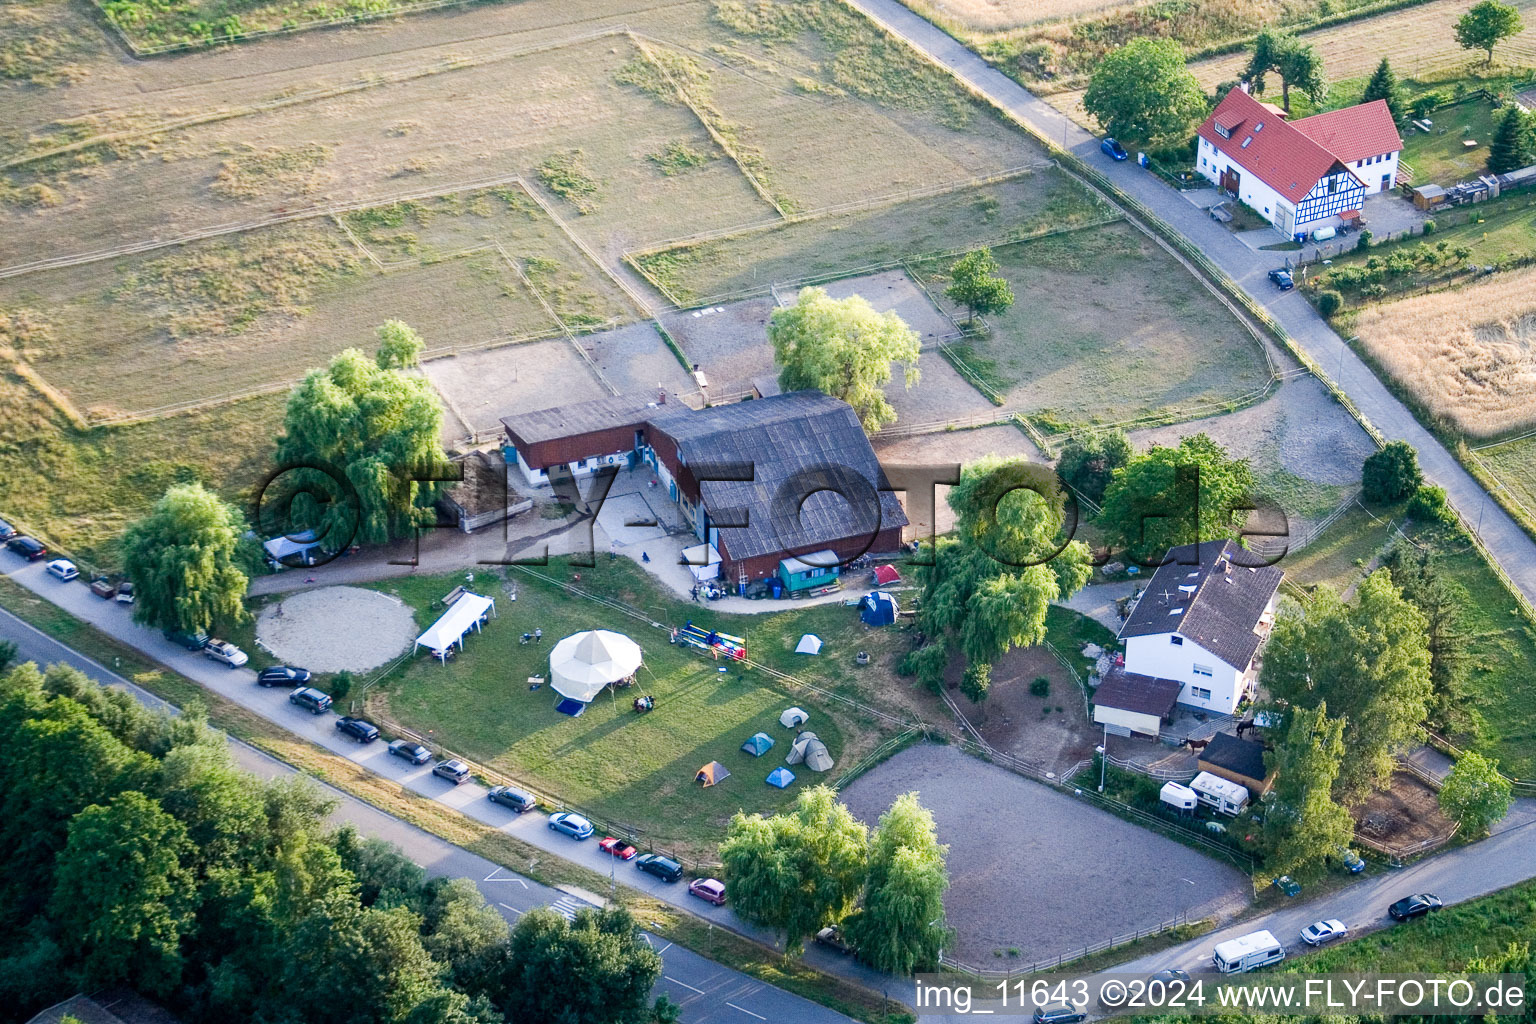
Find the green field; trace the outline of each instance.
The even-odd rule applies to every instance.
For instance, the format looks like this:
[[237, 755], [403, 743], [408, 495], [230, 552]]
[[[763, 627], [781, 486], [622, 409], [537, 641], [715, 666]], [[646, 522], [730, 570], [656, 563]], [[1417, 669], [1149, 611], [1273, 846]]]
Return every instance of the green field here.
[[[1448, 185], [1486, 172], [1489, 145], [1492, 139], [1494, 126], [1494, 106], [1488, 99], [1474, 98], [1435, 110], [1430, 116], [1435, 127], [1428, 134], [1412, 128], [1403, 135], [1404, 147], [1399, 160], [1413, 170], [1413, 184], [1432, 183]], [[1468, 147], [1465, 142], [1477, 142], [1476, 146]]]
[[1527, 437], [1476, 450], [1473, 454], [1484, 470], [1492, 474], [1506, 490], [1504, 497], [1518, 508], [1523, 508], [1527, 522], [1536, 522], [1536, 437]]
[[[508, 601], [496, 575], [481, 575], [480, 591], [497, 597], [499, 615], [481, 635], [468, 637], [466, 652], [445, 666], [423, 655], [390, 676], [368, 697], [368, 704], [444, 745], [595, 814], [603, 821], [632, 826], [657, 845], [707, 857], [736, 810], [768, 812], [785, 807], [805, 785], [830, 782], [897, 731], [893, 726], [808, 692], [795, 693], [770, 677], [668, 643], [667, 633], [598, 603], [588, 602], [528, 574], [510, 570], [507, 579], [517, 586], [517, 602]], [[889, 671], [906, 635], [894, 630], [866, 632], [852, 607], [787, 605], [783, 612], [754, 616], [712, 615], [707, 608], [661, 594], [634, 562], [599, 560], [599, 566], [579, 570], [581, 590], [630, 603], [659, 623], [680, 625], [689, 619], [747, 638], [750, 657], [901, 715], [934, 702]], [[527, 676], [547, 673], [549, 649], [562, 636], [593, 627], [623, 632], [642, 646], [646, 659], [635, 688], [602, 695], [578, 718], [558, 714], [551, 689], [528, 690]], [[796, 768], [797, 782], [783, 792], [765, 784], [765, 776], [782, 761], [794, 734], [777, 723], [780, 712], [797, 704], [811, 713], [809, 728], [825, 741], [838, 764], [823, 775]], [[423, 627], [439, 614], [430, 604], [462, 579], [462, 575], [385, 582], [377, 585], [412, 604]], [[707, 790], [694, 782], [695, 771], [713, 759], [727, 765], [733, 777]], [[759, 730], [777, 740], [772, 752], [759, 759], [740, 751], [742, 742]], [[821, 636], [826, 645], [817, 659], [793, 654], [793, 646], [806, 631]], [[656, 711], [636, 715], [630, 701], [642, 692], [656, 697]], [[519, 635], [536, 627], [544, 631], [545, 645], [521, 645]], [[861, 648], [874, 655], [874, 665], [856, 669], [852, 655]], [[570, 569], [553, 566], [547, 571], [563, 582]]]
[[[994, 248], [1002, 276], [1010, 282], [1017, 301], [1008, 312], [987, 318], [988, 333], [955, 346], [958, 355], [1004, 396], [1004, 408], [1026, 411], [1047, 429], [1136, 420], [1177, 421], [1216, 411], [1263, 386], [1271, 374], [1259, 344], [1235, 317], [1158, 245], [1127, 224], [1119, 223]], [[952, 259], [922, 262], [912, 268], [958, 320], [966, 313], [942, 297]]]

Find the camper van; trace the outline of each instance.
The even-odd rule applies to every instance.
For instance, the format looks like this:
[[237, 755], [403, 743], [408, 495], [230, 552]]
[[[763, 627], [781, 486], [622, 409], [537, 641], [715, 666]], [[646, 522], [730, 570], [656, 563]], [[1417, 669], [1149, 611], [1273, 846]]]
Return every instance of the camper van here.
[[1234, 816], [1242, 812], [1249, 800], [1249, 792], [1245, 787], [1207, 772], [1201, 772], [1189, 783], [1189, 789], [1193, 791], [1200, 802], [1223, 814]]
[[1285, 948], [1268, 930], [1261, 930], [1217, 944], [1214, 949], [1213, 962], [1216, 969], [1223, 974], [1244, 973], [1266, 965], [1277, 963], [1285, 958]]
[[1190, 816], [1194, 814], [1198, 800], [1198, 796], [1194, 790], [1175, 782], [1170, 781], [1164, 784], [1160, 791], [1159, 799], [1162, 804], [1181, 815]]

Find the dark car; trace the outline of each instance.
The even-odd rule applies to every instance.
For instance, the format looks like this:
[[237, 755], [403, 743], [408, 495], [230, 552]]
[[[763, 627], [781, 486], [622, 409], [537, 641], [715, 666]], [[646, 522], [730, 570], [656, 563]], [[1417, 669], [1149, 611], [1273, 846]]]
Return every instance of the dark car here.
[[836, 925], [823, 927], [815, 934], [815, 941], [842, 954], [847, 955], [853, 953], [853, 947], [846, 939]]
[[488, 799], [520, 814], [532, 809], [537, 806], [537, 798], [532, 794], [510, 786], [498, 785], [490, 789], [488, 793]]
[[308, 687], [300, 687], [290, 693], [288, 699], [290, 703], [304, 708], [317, 715], [325, 712], [332, 706], [332, 699], [329, 695], [319, 690]]
[[1187, 983], [1191, 981], [1190, 973], [1181, 969], [1169, 968], [1154, 973], [1150, 977], [1151, 981], [1161, 982], [1165, 985], [1177, 982]]
[[450, 759], [439, 762], [433, 769], [433, 774], [450, 781], [457, 785], [469, 780], [471, 776], [471, 771], [468, 765], [457, 759]]
[[272, 666], [263, 669], [258, 673], [257, 680], [258, 685], [266, 687], [291, 687], [300, 685], [310, 682], [311, 674], [308, 670], [287, 666]]
[[0, 541], [8, 540], [16, 535], [17, 530], [11, 524], [3, 519], [0, 519]]
[[209, 642], [211, 638], [206, 633], [168, 630], [163, 633], [166, 639], [191, 651], [201, 651]]
[[336, 721], [335, 728], [339, 731], [350, 736], [359, 742], [364, 744], [374, 742], [379, 736], [379, 731], [377, 727], [363, 719], [349, 716], [343, 716]]
[[683, 867], [676, 861], [656, 853], [647, 853], [635, 858], [635, 865], [639, 871], [648, 873], [668, 883], [680, 881], [683, 876]]
[[1275, 284], [1280, 291], [1288, 291], [1295, 287], [1293, 276], [1289, 270], [1281, 268], [1277, 268], [1268, 272], [1268, 277], [1271, 282]]
[[1443, 905], [1441, 900], [1433, 894], [1423, 893], [1406, 897], [1392, 904], [1388, 909], [1389, 916], [1398, 921], [1403, 921], [1426, 915], [1432, 911], [1438, 911]]
[[1101, 142], [1101, 151], [1116, 161], [1125, 161], [1128, 157], [1128, 153], [1118, 141], [1112, 137], [1106, 137]]
[[13, 536], [6, 543], [7, 548], [11, 551], [23, 556], [29, 561], [36, 561], [48, 555], [48, 548], [41, 542], [34, 538], [26, 536]]
[[1056, 1003], [1037, 1008], [1033, 1016], [1034, 1024], [1076, 1024], [1087, 1019], [1087, 1014], [1070, 1003]]
[[388, 753], [392, 756], [400, 757], [415, 765], [426, 764], [432, 757], [431, 751], [422, 745], [413, 741], [402, 739], [398, 739], [391, 742], [388, 746]]

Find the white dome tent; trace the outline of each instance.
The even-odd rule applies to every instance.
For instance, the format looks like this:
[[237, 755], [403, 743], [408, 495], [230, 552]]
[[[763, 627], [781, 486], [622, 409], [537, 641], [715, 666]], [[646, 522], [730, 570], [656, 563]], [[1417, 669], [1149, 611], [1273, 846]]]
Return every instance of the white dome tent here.
[[551, 687], [566, 698], [589, 704], [606, 686], [633, 676], [642, 663], [643, 655], [639, 646], [625, 635], [606, 630], [592, 630], [571, 635], [559, 641], [551, 651], [550, 660]]

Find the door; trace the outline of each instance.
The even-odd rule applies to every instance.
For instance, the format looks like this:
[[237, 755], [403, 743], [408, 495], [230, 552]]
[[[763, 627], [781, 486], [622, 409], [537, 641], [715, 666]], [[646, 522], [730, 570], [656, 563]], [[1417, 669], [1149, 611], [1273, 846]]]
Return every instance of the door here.
[[1385, 192], [1391, 189], [1393, 175], [1389, 174], [1384, 174], [1381, 179], [1381, 191]]
[[1235, 195], [1239, 194], [1241, 177], [1240, 172], [1228, 165], [1221, 175], [1220, 187], [1225, 190]]

